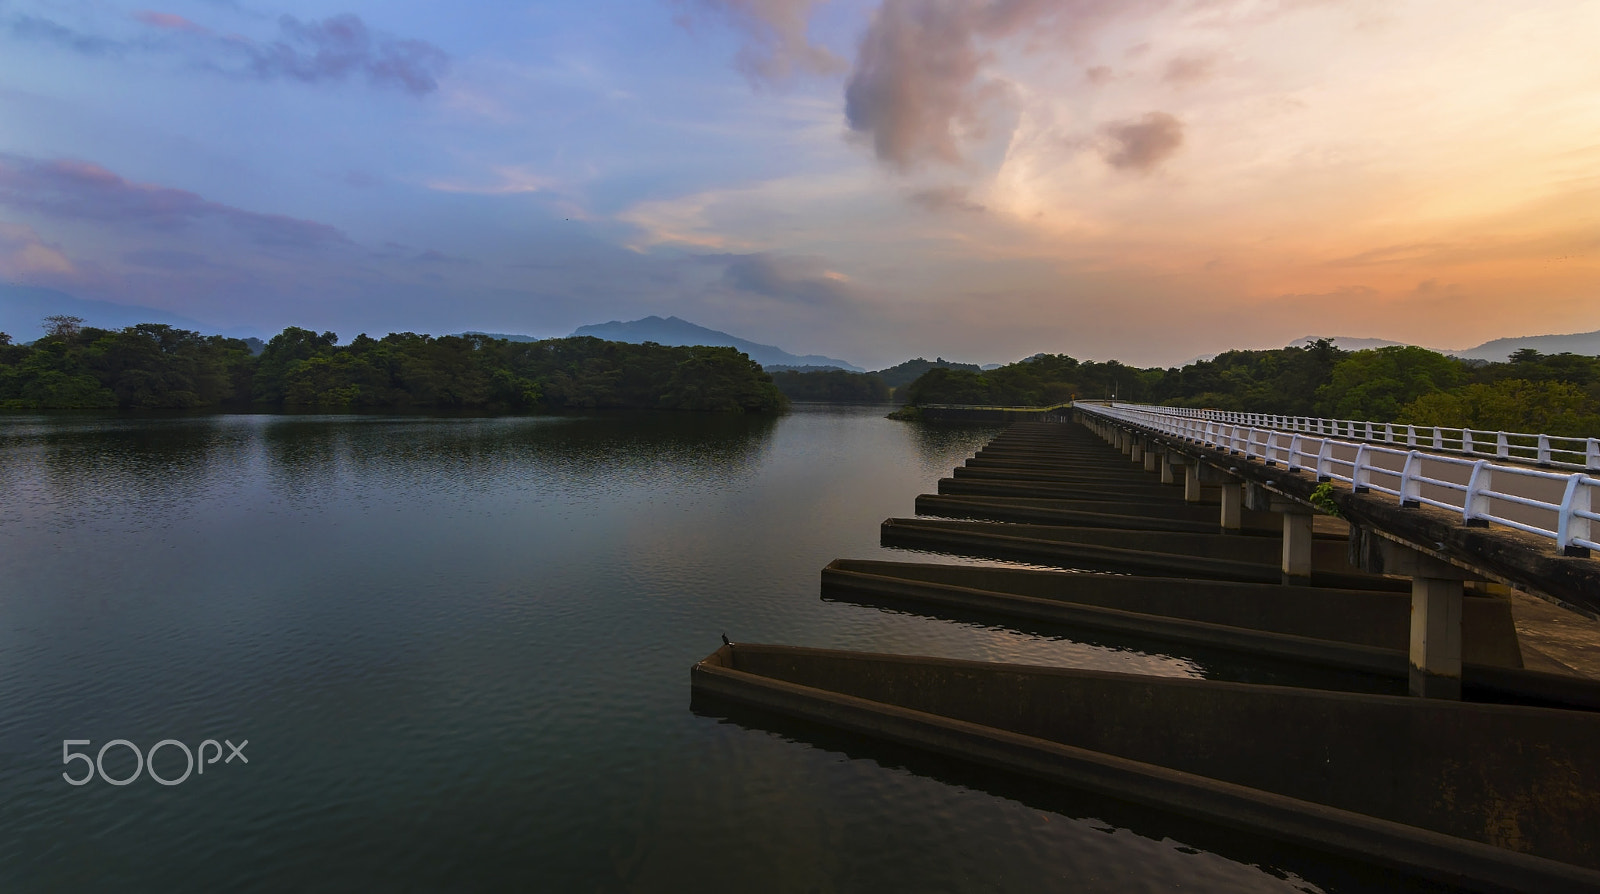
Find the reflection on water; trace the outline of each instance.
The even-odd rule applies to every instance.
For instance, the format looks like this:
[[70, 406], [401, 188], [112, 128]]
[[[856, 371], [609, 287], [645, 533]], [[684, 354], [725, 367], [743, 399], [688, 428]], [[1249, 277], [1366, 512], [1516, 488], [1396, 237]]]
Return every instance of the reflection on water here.
[[[819, 600], [819, 570], [835, 557], [907, 558], [877, 546], [880, 521], [912, 512], [914, 498], [993, 435], [994, 429], [935, 429], [883, 420], [881, 408], [802, 408], [780, 419], [624, 413], [547, 418], [0, 416], [0, 829], [0, 890], [422, 889], [651, 890], [809, 890], [1132, 890], [1192, 886], [1290, 891], [1343, 878], [1332, 864], [1275, 875], [1228, 841], [1195, 850], [1164, 841], [1171, 818], [1143, 817], [1138, 835], [1095, 825], [1093, 816], [831, 746], [690, 713], [687, 668], [728, 634], [736, 639], [1185, 675], [1210, 673], [1208, 659], [1156, 647]], [[250, 764], [211, 768], [179, 785], [70, 786], [61, 779], [63, 739], [120, 739], [148, 747], [161, 740], [249, 739]]]

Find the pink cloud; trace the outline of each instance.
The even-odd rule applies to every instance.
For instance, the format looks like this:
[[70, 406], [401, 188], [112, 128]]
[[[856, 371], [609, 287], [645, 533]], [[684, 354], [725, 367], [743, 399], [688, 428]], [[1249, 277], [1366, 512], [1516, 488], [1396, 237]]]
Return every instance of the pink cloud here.
[[0, 222], [0, 277], [8, 280], [29, 282], [42, 278], [70, 277], [77, 271], [57, 246], [46, 244], [34, 229], [24, 225]]
[[978, 0], [886, 0], [875, 14], [863, 39], [846, 90], [846, 118], [852, 130], [869, 137], [879, 159], [903, 170], [927, 160], [956, 164], [962, 160], [963, 137], [982, 132], [988, 108], [1008, 95], [999, 82], [982, 74], [997, 42], [1026, 36], [1030, 50], [1074, 43], [1117, 17], [1141, 12], [1168, 0]]
[[133, 17], [140, 22], [151, 27], [167, 30], [188, 32], [198, 34], [211, 34], [210, 30], [184, 17], [174, 14], [143, 10], [134, 13]]
[[807, 31], [812, 9], [825, 0], [696, 0], [697, 4], [718, 14], [744, 35], [746, 40], [735, 61], [736, 68], [754, 83], [784, 83], [799, 74], [831, 75], [841, 72], [847, 67], [845, 61], [827, 49], [810, 42]]
[[1114, 123], [1103, 128], [1103, 132], [1110, 142], [1104, 152], [1105, 161], [1116, 169], [1145, 173], [1151, 172], [1180, 148], [1184, 138], [1182, 122], [1168, 113], [1152, 112], [1139, 119]]
[[0, 152], [0, 205], [42, 213], [56, 218], [94, 221], [114, 227], [133, 227], [157, 230], [178, 230], [197, 225], [223, 224], [259, 244], [284, 247], [309, 248], [348, 242], [345, 236], [333, 226], [281, 215], [257, 213], [206, 200], [193, 192], [150, 184], [133, 183], [104, 168], [86, 161], [63, 159], [45, 161]]

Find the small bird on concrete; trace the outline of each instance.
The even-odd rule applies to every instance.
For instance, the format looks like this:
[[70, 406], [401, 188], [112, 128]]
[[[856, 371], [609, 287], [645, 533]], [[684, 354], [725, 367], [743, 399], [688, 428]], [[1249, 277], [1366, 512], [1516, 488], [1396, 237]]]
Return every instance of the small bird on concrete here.
[[729, 646], [733, 645], [728, 638], [724, 632], [721, 637], [723, 644]]

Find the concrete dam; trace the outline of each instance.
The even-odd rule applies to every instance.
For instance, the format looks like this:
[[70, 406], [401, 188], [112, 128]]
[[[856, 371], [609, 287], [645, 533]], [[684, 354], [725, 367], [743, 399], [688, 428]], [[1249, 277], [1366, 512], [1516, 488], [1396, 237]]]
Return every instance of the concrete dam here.
[[[1588, 606], [1600, 604], [1600, 561], [1586, 555], [1588, 528], [1567, 526], [1561, 547], [1443, 511], [1440, 498], [1405, 481], [1413, 466], [1364, 470], [1357, 455], [1351, 487], [1294, 453], [1252, 452], [1082, 407], [1050, 410], [1051, 421], [1015, 422], [915, 502], [916, 516], [883, 521], [881, 545], [1040, 565], [1036, 568], [839, 559], [821, 570], [821, 597], [1004, 625], [1047, 624], [1195, 650], [1260, 670], [1240, 679], [1197, 679], [736, 642], [722, 646], [690, 670], [695, 710], [713, 713], [752, 708], [1321, 851], [1431, 882], [1477, 891], [1596, 891], [1600, 884], [1600, 628]], [[1592, 480], [1580, 470], [1564, 504], [1580, 522], [1590, 513], [1570, 492]], [[1306, 447], [1335, 462], [1344, 442]], [[1444, 477], [1421, 478], [1427, 488], [1449, 487]]]

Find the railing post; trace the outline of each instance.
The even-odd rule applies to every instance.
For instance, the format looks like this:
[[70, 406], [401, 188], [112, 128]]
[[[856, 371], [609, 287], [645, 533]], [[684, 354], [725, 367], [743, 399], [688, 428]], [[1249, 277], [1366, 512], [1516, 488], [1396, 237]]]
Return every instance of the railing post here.
[[1416, 446], [1417, 442], [1415, 426], [1413, 425], [1406, 425], [1407, 437], [1407, 442], [1408, 446]]
[[1470, 526], [1488, 526], [1487, 516], [1491, 513], [1490, 498], [1487, 492], [1492, 490], [1492, 471], [1488, 460], [1479, 460], [1474, 464], [1463, 502], [1463, 521]]
[[1363, 443], [1358, 447], [1352, 470], [1352, 482], [1353, 492], [1359, 494], [1370, 493], [1371, 467], [1364, 464], [1369, 446]]
[[1497, 457], [1502, 458], [1510, 458], [1510, 450], [1507, 432], [1501, 431], [1497, 433]]
[[1401, 476], [1400, 487], [1401, 506], [1407, 508], [1420, 508], [1421, 482], [1415, 479], [1420, 472], [1421, 455], [1418, 451], [1414, 450], [1408, 452]]
[[1474, 443], [1472, 437], [1472, 430], [1468, 428], [1462, 428], [1462, 448], [1463, 452], [1470, 455], [1475, 453]]
[[1444, 446], [1442, 430], [1439, 426], [1434, 426], [1434, 448], [1442, 450]]
[[1266, 465], [1271, 466], [1277, 465], [1274, 457], [1274, 452], [1279, 433], [1275, 430], [1268, 430], [1264, 452], [1264, 461]]
[[1318, 483], [1331, 481], [1332, 439], [1325, 438], [1322, 442], [1317, 459], [1316, 475]]
[[1586, 464], [1589, 470], [1600, 472], [1600, 438], [1592, 438], [1588, 440]]
[[1285, 465], [1289, 472], [1297, 472], [1299, 469], [1298, 460], [1301, 453], [1300, 445], [1302, 437], [1299, 433], [1292, 435], [1288, 454]]
[[1551, 449], [1549, 436], [1541, 433], [1538, 437], [1537, 460], [1538, 464], [1542, 466], [1548, 466], [1551, 461]]
[[1592, 512], [1592, 488], [1586, 485], [1587, 476], [1580, 472], [1569, 477], [1560, 510], [1557, 534], [1557, 546], [1565, 555], [1587, 557], [1591, 554], [1587, 547], [1575, 544], [1574, 540], [1591, 540], [1591, 523], [1588, 518], [1578, 514]]

